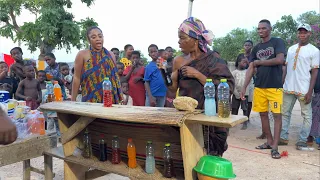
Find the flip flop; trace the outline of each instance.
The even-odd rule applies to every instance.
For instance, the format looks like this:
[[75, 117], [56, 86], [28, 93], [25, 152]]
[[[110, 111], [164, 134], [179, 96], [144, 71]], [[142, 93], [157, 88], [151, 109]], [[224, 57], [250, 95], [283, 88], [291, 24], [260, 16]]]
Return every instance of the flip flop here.
[[281, 157], [281, 156], [277, 149], [272, 149], [271, 152], [271, 157], [274, 159], [280, 159]]
[[272, 149], [272, 148], [269, 144], [265, 143], [261, 145], [260, 145], [254, 148], [261, 150], [268, 149]]

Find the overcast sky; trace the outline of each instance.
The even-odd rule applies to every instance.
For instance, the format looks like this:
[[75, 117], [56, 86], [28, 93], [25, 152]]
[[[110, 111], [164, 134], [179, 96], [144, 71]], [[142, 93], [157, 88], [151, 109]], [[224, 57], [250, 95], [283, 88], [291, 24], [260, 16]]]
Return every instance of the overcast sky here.
[[[124, 45], [129, 43], [133, 45], [135, 49], [140, 50], [147, 56], [147, 47], [152, 43], [156, 44], [161, 48], [168, 46], [178, 49], [178, 44], [177, 29], [182, 21], [187, 17], [188, 4], [188, 0], [96, 0], [94, 5], [89, 9], [79, 0], [73, 0], [73, 7], [71, 11], [77, 20], [90, 17], [97, 21], [104, 34], [104, 46], [108, 49], [115, 47], [123, 49]], [[283, 16], [291, 14], [295, 19], [304, 12], [313, 10], [319, 13], [320, 6], [318, 0], [306, 0], [303, 2], [288, 0], [269, 0], [265, 1], [249, 0], [227, 0], [223, 1], [219, 0], [195, 0], [193, 4], [193, 11], [192, 16], [201, 19], [207, 28], [213, 31], [216, 37], [221, 37], [236, 27], [245, 28], [251, 30], [262, 19], [269, 19], [273, 24]], [[68, 54], [63, 50], [54, 50], [58, 62], [73, 62], [78, 49], [74, 49]], [[0, 37], [0, 53], [9, 53], [10, 49], [17, 45], [10, 40]], [[19, 24], [30, 21], [34, 21], [35, 17], [25, 12], [18, 19]], [[24, 52], [24, 58], [37, 58], [39, 54], [39, 50], [33, 53], [29, 52], [25, 46], [21, 46]]]

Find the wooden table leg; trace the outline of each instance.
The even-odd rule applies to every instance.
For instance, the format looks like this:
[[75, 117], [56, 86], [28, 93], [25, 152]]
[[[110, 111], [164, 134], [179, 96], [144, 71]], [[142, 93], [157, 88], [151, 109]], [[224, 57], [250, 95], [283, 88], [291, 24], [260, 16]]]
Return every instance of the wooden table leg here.
[[30, 159], [26, 160], [24, 160], [23, 163], [23, 180], [30, 180], [31, 176], [31, 168]]
[[204, 143], [202, 125], [200, 124], [192, 123], [188, 123], [186, 122], [180, 129], [181, 145], [183, 158], [183, 162], [185, 179], [188, 180], [196, 180], [197, 178], [196, 172], [193, 169], [196, 165], [199, 160], [204, 154]]
[[44, 164], [45, 176], [45, 180], [53, 180], [53, 158], [51, 156], [44, 154]]

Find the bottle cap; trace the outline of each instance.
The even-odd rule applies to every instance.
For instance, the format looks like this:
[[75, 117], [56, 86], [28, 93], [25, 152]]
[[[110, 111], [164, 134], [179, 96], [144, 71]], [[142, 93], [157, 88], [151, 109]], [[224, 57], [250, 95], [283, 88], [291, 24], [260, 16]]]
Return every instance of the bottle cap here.
[[219, 81], [223, 82], [227, 82], [227, 79], [222, 79]]
[[152, 144], [152, 141], [147, 141], [147, 144]]
[[170, 147], [170, 143], [166, 143], [165, 146], [166, 147]]
[[47, 84], [52, 84], [52, 82], [50, 81], [46, 81]]
[[54, 81], [54, 84], [58, 84], [58, 81]]
[[206, 79], [206, 82], [212, 82], [212, 79]]
[[128, 142], [131, 143], [132, 142], [132, 138], [128, 138]]
[[105, 77], [104, 80], [109, 80], [109, 77]]
[[115, 135], [114, 134], [113, 138], [117, 138], [119, 136]]

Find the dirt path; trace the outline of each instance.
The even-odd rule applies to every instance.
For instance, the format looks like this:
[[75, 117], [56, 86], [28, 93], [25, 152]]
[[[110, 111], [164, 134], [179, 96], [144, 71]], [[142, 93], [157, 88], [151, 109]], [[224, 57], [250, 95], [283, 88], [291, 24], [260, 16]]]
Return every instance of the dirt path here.
[[[260, 119], [257, 113], [253, 113], [248, 129], [244, 131], [240, 130], [240, 126], [231, 129], [229, 138], [228, 139], [229, 148], [223, 157], [233, 161], [234, 170], [238, 180], [272, 180], [276, 179], [281, 180], [320, 180], [320, 167], [305, 164], [302, 162], [306, 162], [320, 165], [320, 151], [316, 150], [312, 152], [300, 151], [295, 150], [295, 146], [294, 146], [302, 119], [300, 112], [300, 108], [298, 104], [296, 104], [293, 112], [290, 130], [290, 141], [289, 146], [280, 146], [278, 151], [288, 151], [289, 155], [288, 157], [277, 160], [270, 159], [270, 151], [263, 151], [255, 150], [254, 147], [265, 142], [264, 140], [256, 140], [255, 137], [261, 133], [261, 128]], [[0, 168], [0, 180], [22, 180], [22, 163], [17, 163], [15, 164], [6, 166]], [[56, 174], [55, 180], [63, 180], [63, 161], [54, 158], [54, 171]], [[39, 168], [43, 168], [43, 158], [36, 158], [31, 161], [32, 165]], [[123, 180], [128, 178], [121, 178], [120, 176], [112, 175], [106, 180]], [[43, 179], [43, 176], [33, 173], [32, 174], [32, 180], [38, 180]]]

